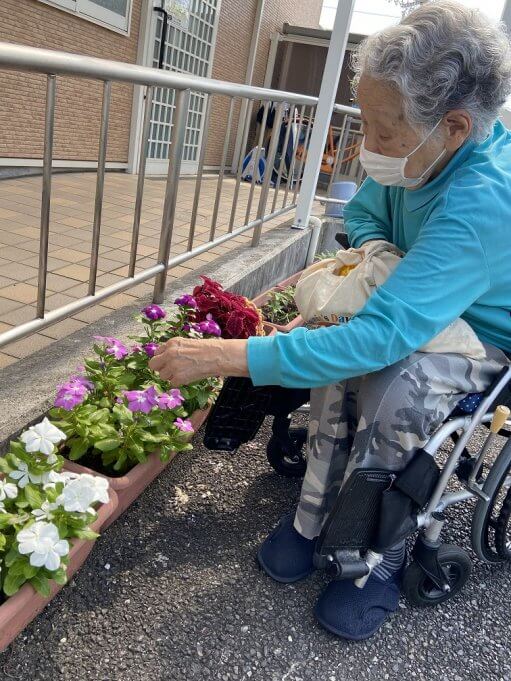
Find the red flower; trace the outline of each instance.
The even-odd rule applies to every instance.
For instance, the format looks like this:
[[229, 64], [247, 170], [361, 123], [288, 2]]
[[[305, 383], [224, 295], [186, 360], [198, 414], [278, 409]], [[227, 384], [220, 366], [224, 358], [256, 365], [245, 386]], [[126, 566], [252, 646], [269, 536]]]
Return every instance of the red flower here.
[[203, 284], [194, 288], [193, 295], [198, 305], [194, 315], [197, 321], [204, 321], [207, 315], [211, 314], [222, 330], [222, 337], [244, 339], [254, 335], [262, 335], [262, 321], [259, 311], [244, 297], [224, 290], [219, 283], [203, 276]]

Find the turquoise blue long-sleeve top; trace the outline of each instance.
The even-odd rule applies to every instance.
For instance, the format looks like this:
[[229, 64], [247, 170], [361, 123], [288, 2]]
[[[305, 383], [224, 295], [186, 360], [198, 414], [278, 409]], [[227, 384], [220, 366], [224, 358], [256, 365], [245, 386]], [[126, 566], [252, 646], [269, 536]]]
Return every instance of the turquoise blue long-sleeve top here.
[[491, 135], [482, 143], [467, 142], [452, 158], [439, 175], [418, 190], [382, 186], [370, 179], [366, 180], [344, 211], [346, 228], [351, 246], [359, 247], [370, 239], [384, 239], [397, 245], [406, 255], [386, 282], [378, 288], [358, 314], [346, 324], [314, 330], [297, 329], [290, 333], [266, 338], [255, 337], [248, 340], [248, 365], [251, 378], [256, 385], [274, 384], [290, 387], [318, 387], [379, 370], [395, 363], [421, 347], [460, 316], [470, 324], [480, 339], [507, 351], [511, 351], [511, 133], [498, 121]]

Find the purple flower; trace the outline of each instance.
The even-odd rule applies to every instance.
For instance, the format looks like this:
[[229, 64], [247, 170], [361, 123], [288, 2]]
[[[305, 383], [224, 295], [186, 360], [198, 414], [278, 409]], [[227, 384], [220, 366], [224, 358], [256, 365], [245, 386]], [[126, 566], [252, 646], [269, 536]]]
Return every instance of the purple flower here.
[[143, 350], [143, 348], [141, 344], [137, 343], [132, 346], [131, 351], [134, 354], [141, 353]]
[[73, 394], [72, 392], [59, 391], [56, 399], [54, 405], [58, 407], [64, 408], [66, 410], [72, 410], [76, 406], [80, 404], [84, 401], [86, 393], [82, 395]]
[[75, 383], [84, 386], [87, 390], [91, 390], [95, 387], [92, 381], [86, 377], [81, 375], [77, 375], [70, 377], [69, 382], [70, 383]]
[[118, 339], [111, 337], [94, 336], [94, 339], [104, 343], [106, 346], [106, 353], [114, 356], [117, 360], [121, 360], [125, 358], [129, 353], [128, 348]]
[[156, 343], [152, 342], [143, 346], [143, 349], [147, 355], [150, 358], [154, 356], [159, 347], [160, 346]]
[[182, 332], [183, 331], [187, 333], [191, 330], [191, 327], [189, 323], [184, 323], [182, 328]]
[[196, 331], [200, 333], [209, 335], [220, 336], [222, 332], [219, 326], [213, 319], [211, 314], [208, 314], [205, 320], [192, 325], [192, 328]]
[[143, 308], [142, 312], [148, 320], [155, 320], [162, 319], [166, 317], [166, 313], [159, 305], [153, 304]]
[[195, 299], [192, 295], [188, 294], [184, 294], [176, 299], [174, 303], [179, 306], [195, 309], [197, 308], [197, 303]]
[[168, 393], [164, 393], [158, 397], [158, 406], [163, 410], [170, 410], [175, 408], [181, 406], [184, 401], [184, 399], [179, 389], [171, 389]]
[[190, 420], [186, 419], [184, 420], [181, 418], [177, 418], [174, 423], [176, 427], [180, 430], [184, 432], [194, 432], [194, 430]]
[[152, 386], [146, 390], [126, 391], [122, 394], [128, 399], [128, 408], [133, 412], [137, 412], [139, 411], [148, 414], [154, 406], [156, 406], [158, 402], [158, 396], [154, 387]]

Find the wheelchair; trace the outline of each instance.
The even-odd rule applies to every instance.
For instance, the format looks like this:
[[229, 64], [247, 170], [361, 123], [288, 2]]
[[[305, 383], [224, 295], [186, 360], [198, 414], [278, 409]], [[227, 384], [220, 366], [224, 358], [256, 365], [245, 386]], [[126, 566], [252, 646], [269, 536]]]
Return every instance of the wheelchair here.
[[[471, 544], [478, 557], [486, 563], [511, 563], [511, 438], [507, 440], [495, 459], [490, 461], [489, 452], [499, 433], [507, 438], [511, 435], [511, 364], [504, 368], [485, 392], [465, 398], [403, 471], [395, 472], [373, 469], [356, 469], [345, 483], [324, 525], [317, 542], [314, 560], [316, 567], [326, 569], [335, 579], [351, 579], [362, 589], [375, 566], [382, 562], [384, 551], [410, 536], [415, 538], [410, 561], [404, 571], [401, 588], [411, 605], [422, 607], [439, 604], [457, 595], [470, 577], [472, 562], [466, 551], [459, 547], [442, 543], [441, 535], [446, 519], [446, 508], [475, 499], [471, 522]], [[204, 443], [207, 448], [230, 451], [254, 438], [267, 414], [273, 417], [272, 435], [267, 450], [268, 461], [278, 473], [293, 477], [304, 475], [306, 464], [303, 449], [307, 434], [305, 429], [290, 429], [290, 414], [299, 409], [308, 401], [309, 391], [271, 387], [254, 387], [249, 378], [228, 378], [206, 424]], [[485, 441], [475, 456], [469, 452], [468, 445], [476, 429], [481, 425], [490, 429]], [[440, 471], [435, 457], [440, 448], [449, 442], [453, 445]], [[459, 489], [452, 489], [455, 480]]]

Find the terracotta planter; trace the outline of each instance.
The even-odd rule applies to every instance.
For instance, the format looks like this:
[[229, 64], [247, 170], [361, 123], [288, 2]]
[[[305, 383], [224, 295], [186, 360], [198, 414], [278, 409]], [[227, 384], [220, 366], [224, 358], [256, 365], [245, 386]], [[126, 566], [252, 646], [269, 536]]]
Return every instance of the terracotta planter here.
[[[117, 510], [109, 517], [105, 528], [110, 526], [132, 503], [153, 480], [165, 469], [175, 456], [175, 453], [171, 453], [169, 460], [165, 462], [160, 461], [159, 452], [153, 452], [148, 457], [146, 461], [135, 466], [123, 476], [118, 477], [102, 476], [107, 478], [111, 489], [115, 490], [118, 498]], [[194, 431], [198, 430], [207, 418], [210, 408], [203, 410], [198, 410], [191, 415], [190, 419], [194, 427]], [[66, 468], [77, 473], [90, 473], [96, 475], [103, 475], [76, 462], [66, 461]]]
[[[0, 607], [0, 651], [4, 650], [29, 623], [35, 618], [64, 586], [53, 583], [51, 587], [51, 593], [50, 597], [45, 597], [36, 592], [30, 584], [26, 582], [16, 594], [8, 598]], [[68, 580], [73, 576], [85, 561], [94, 546], [95, 541], [75, 539], [69, 554], [70, 561], [67, 570]], [[110, 499], [108, 503], [101, 506], [98, 510], [98, 516], [95, 522], [91, 524], [91, 528], [97, 532], [107, 526], [109, 517], [116, 511], [118, 500], [115, 491], [110, 490]]]
[[[296, 284], [302, 272], [299, 272], [280, 283], [276, 286], [266, 291], [255, 298], [251, 302], [261, 309], [268, 301], [270, 294], [274, 291], [282, 290], [288, 286]], [[303, 326], [304, 322], [300, 314], [296, 316], [293, 320], [286, 325], [281, 325], [269, 322], [265, 320], [264, 322], [265, 328], [272, 329], [276, 332], [281, 332], [286, 333], [297, 327]], [[271, 335], [268, 332], [267, 335]]]

